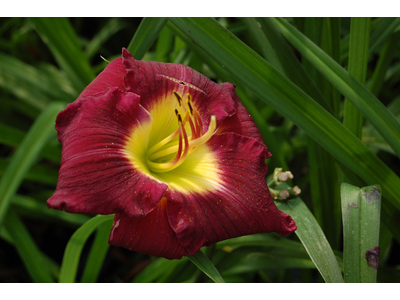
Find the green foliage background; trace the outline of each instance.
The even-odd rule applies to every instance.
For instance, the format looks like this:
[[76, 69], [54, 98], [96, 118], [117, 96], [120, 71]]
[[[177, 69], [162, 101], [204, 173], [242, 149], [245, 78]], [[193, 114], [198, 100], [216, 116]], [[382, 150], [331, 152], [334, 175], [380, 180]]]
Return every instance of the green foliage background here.
[[[346, 182], [357, 186], [380, 185], [382, 190], [381, 222], [376, 222], [381, 250], [378, 282], [400, 282], [399, 258], [394, 254], [399, 251], [400, 231], [400, 162], [400, 18], [130, 18], [1, 18], [0, 26], [0, 265], [5, 271], [0, 273], [0, 282], [210, 282], [343, 282], [343, 231], [340, 192], [341, 183]], [[280, 209], [292, 215], [299, 226], [298, 232], [285, 239], [272, 234], [261, 234], [223, 241], [205, 249], [198, 256], [169, 261], [162, 258], [155, 258], [107, 245], [111, 221], [110, 217], [76, 215], [47, 209], [45, 202], [55, 189], [61, 153], [54, 126], [56, 114], [76, 98], [84, 88], [107, 65], [100, 55], [109, 61], [120, 56], [122, 47], [126, 47], [139, 59], [186, 64], [214, 80], [236, 83], [236, 92], [255, 120], [273, 156], [268, 162], [270, 175], [277, 166], [293, 172], [295, 178], [289, 183], [301, 187], [301, 198], [276, 203]]]

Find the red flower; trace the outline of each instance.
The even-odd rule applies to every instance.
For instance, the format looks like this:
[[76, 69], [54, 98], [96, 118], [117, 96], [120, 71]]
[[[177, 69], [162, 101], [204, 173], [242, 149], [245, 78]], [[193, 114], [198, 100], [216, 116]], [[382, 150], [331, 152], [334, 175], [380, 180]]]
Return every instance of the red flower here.
[[278, 210], [274, 204], [265, 181], [267, 169], [265, 159], [271, 156], [254, 122], [234, 92], [235, 86], [229, 83], [217, 84], [190, 68], [182, 65], [140, 61], [135, 60], [127, 50], [123, 48], [123, 57], [113, 60], [82, 93], [79, 98], [58, 115], [56, 125], [59, 141], [63, 144], [61, 165], [57, 187], [54, 194], [47, 202], [48, 207], [74, 213], [115, 214], [113, 226], [108, 243], [142, 253], [173, 259], [195, 253], [202, 247], [226, 239], [256, 233], [273, 231], [285, 236], [296, 229], [295, 223], [290, 216]]

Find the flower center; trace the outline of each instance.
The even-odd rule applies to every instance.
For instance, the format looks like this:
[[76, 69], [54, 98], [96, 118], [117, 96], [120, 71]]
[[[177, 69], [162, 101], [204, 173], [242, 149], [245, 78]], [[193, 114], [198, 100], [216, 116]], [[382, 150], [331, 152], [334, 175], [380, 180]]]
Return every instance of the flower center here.
[[[207, 142], [214, 134], [216, 127], [216, 117], [211, 115], [210, 123], [207, 131], [202, 135], [203, 127], [200, 115], [197, 109], [193, 107], [190, 94], [187, 93], [185, 102], [179, 93], [173, 90], [173, 94], [177, 101], [177, 104], [173, 112], [176, 116], [173, 118], [169, 118], [169, 120], [177, 119], [178, 123], [178, 127], [176, 131], [164, 138], [149, 149], [147, 153], [146, 160], [148, 166], [152, 172], [159, 173], [168, 172], [178, 167], [185, 161], [186, 157], [194, 151], [199, 146]], [[188, 136], [189, 126], [187, 130], [185, 126], [190, 125], [190, 136]], [[166, 128], [168, 128], [170, 124], [166, 124]]]

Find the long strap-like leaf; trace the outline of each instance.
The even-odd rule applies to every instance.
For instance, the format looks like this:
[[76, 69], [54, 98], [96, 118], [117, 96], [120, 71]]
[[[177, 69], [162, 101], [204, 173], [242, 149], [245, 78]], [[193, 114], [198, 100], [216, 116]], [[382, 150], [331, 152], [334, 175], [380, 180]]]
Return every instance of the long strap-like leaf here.
[[361, 177], [367, 182], [371, 184], [378, 182], [382, 187], [388, 200], [400, 210], [400, 198], [398, 194], [398, 186], [400, 186], [400, 178], [336, 119], [284, 76], [269, 64], [256, 53], [213, 19], [203, 18], [171, 18], [172, 22], [190, 38], [218, 62], [240, 82], [251, 90], [262, 100], [292, 121], [306, 132], [329, 152], [339, 161]]
[[11, 200], [23, 179], [25, 174], [35, 161], [48, 138], [55, 133], [54, 126], [55, 119], [58, 112], [64, 108], [63, 104], [56, 103], [49, 106], [37, 119], [26, 135], [15, 154], [13, 156], [0, 182], [0, 224], [2, 223], [3, 219], [6, 214], [10, 204]]
[[80, 256], [84, 246], [87, 240], [92, 233], [97, 227], [105, 222], [112, 222], [113, 215], [107, 215], [103, 216], [99, 215], [91, 219], [83, 225], [73, 234], [68, 243], [64, 254], [60, 272], [59, 282], [64, 283], [71, 283], [75, 282]]
[[376, 97], [346, 71], [330, 57], [301, 33], [282, 18], [274, 19], [281, 33], [301, 52], [304, 57], [310, 61], [321, 74], [327, 79], [348, 99], [354, 104], [357, 108], [374, 126], [377, 130], [394, 150], [396, 154], [400, 157], [400, 124], [397, 120]]
[[146, 17], [142, 20], [130, 43], [127, 48], [136, 59], [141, 59], [148, 50], [152, 45], [158, 36], [158, 35], [165, 25], [168, 20], [167, 18]]

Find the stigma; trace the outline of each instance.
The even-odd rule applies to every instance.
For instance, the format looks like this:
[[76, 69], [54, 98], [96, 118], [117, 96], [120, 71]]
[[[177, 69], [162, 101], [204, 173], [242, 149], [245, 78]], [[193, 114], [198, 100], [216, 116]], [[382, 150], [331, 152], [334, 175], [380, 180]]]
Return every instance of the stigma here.
[[178, 124], [177, 129], [172, 133], [158, 142], [147, 151], [147, 164], [150, 170], [155, 173], [168, 172], [180, 166], [191, 153], [196, 150], [197, 147], [205, 143], [214, 135], [216, 128], [216, 117], [212, 114], [207, 131], [203, 135], [203, 125], [201, 117], [198, 111], [194, 106], [191, 99], [191, 95], [187, 92], [185, 99], [175, 90], [171, 93], [176, 100], [176, 105], [172, 113], [174, 114]]

